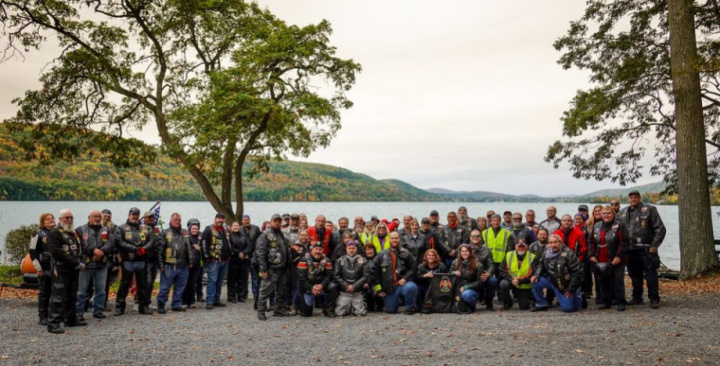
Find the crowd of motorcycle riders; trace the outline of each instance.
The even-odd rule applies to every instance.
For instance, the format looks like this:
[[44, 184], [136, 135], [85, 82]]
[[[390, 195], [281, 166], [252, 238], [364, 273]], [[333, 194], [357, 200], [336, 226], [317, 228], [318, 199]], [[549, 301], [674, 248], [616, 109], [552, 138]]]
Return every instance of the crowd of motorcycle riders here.
[[[405, 315], [435, 312], [441, 302], [454, 312], [471, 314], [479, 305], [492, 312], [496, 305], [507, 311], [517, 304], [518, 309], [539, 312], [557, 306], [566, 313], [586, 308], [588, 299], [593, 299], [598, 310], [643, 304], [643, 280], [646, 284], [650, 308], [659, 308], [658, 269], [660, 263], [658, 249], [667, 231], [655, 207], [642, 203], [640, 193], [632, 190], [623, 209], [617, 201], [591, 208], [580, 204], [577, 213], [558, 216], [555, 206], [548, 206], [545, 219], [538, 223], [535, 211], [488, 213], [473, 219], [464, 207], [448, 213], [444, 225], [435, 209], [422, 219], [406, 215], [401, 220], [355, 217], [353, 223], [344, 216], [334, 223], [319, 214], [311, 225], [305, 214], [275, 214], [258, 228], [247, 215], [228, 226], [221, 212], [204, 229], [196, 218], [184, 223], [180, 214], [172, 213], [168, 227], [161, 231], [156, 224], [156, 212], [131, 208], [124, 223], [115, 224], [110, 210], [91, 210], [86, 224], [76, 227], [74, 214], [68, 209], [59, 211], [58, 223], [52, 213], [43, 213], [39, 220], [40, 228], [30, 243], [30, 255], [39, 277], [38, 322], [53, 333], [64, 333], [64, 327], [86, 326], [85, 314], [91, 311], [94, 318], [107, 318], [109, 286], [120, 277], [114, 309], [114, 317], [126, 314], [128, 295], [140, 314], [154, 314], [151, 304], [157, 276], [161, 285], [155, 300], [157, 313], [184, 312], [202, 302], [207, 310], [248, 301], [250, 291], [259, 320], [267, 320], [266, 311], [276, 316], [311, 316], [317, 307], [328, 317], [351, 315], [364, 316], [369, 312], [397, 313], [401, 306]], [[632, 284], [631, 300], [627, 303], [624, 282], [626, 268]], [[227, 285], [226, 303], [220, 300], [224, 281]]]

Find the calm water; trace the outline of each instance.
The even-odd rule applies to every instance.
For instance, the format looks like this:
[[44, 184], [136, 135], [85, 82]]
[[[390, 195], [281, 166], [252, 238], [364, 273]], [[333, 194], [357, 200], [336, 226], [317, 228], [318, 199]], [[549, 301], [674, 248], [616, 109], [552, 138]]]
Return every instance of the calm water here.
[[[275, 213], [306, 213], [310, 219], [312, 226], [315, 216], [322, 213], [335, 222], [342, 216], [350, 218], [351, 224], [354, 217], [360, 215], [367, 220], [374, 214], [383, 219], [401, 218], [405, 213], [418, 217], [427, 216], [431, 210], [435, 209], [439, 211], [442, 223], [448, 211], [458, 210], [460, 203], [390, 202], [334, 202], [330, 203], [292, 202], [250, 202], [245, 204], [245, 213], [250, 215], [253, 223], [259, 225]], [[4, 240], [7, 232], [21, 225], [36, 223], [42, 211], [57, 214], [62, 208], [69, 208], [74, 212], [76, 226], [87, 223], [86, 217], [91, 209], [111, 209], [116, 223], [124, 222], [129, 208], [137, 205], [143, 212], [152, 206], [154, 202], [0, 202], [0, 248], [4, 248]], [[658, 206], [658, 210], [667, 228], [667, 235], [660, 251], [662, 260], [669, 268], [680, 269], [679, 257], [678, 206]], [[174, 211], [182, 215], [183, 223], [192, 217], [198, 218], [204, 227], [212, 221], [215, 212], [210, 204], [202, 202], [162, 202], [161, 218], [166, 224]], [[500, 213], [506, 210], [524, 212], [528, 209], [534, 209], [538, 215], [537, 221], [541, 221], [548, 203], [466, 203], [469, 214], [474, 217], [481, 216], [491, 209]], [[558, 217], [565, 213], [574, 214], [578, 203], [557, 203]], [[720, 227], [720, 220], [718, 214], [720, 207], [713, 207], [714, 228]]]

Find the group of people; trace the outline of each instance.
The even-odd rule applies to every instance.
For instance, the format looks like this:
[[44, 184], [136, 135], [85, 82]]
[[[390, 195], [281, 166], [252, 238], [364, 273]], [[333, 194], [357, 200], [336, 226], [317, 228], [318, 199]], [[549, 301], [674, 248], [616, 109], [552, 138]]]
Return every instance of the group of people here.
[[[305, 214], [275, 214], [259, 228], [246, 216], [228, 226], [222, 213], [217, 213], [213, 222], [202, 230], [198, 219], [189, 219], [183, 228], [181, 214], [172, 213], [169, 227], [161, 231], [156, 225], [154, 212], [148, 211], [141, 218], [139, 209], [131, 208], [125, 223], [115, 225], [110, 210], [91, 210], [86, 224], [76, 228], [71, 210], [61, 210], [58, 224], [50, 212], [40, 215], [40, 229], [30, 242], [30, 254], [40, 279], [39, 306], [40, 323], [53, 333], [62, 333], [64, 326], [84, 326], [89, 294], [93, 293], [92, 316], [103, 319], [114, 266], [120, 267], [120, 283], [115, 302], [114, 316], [123, 316], [132, 280], [137, 284], [137, 302], [139, 314], [153, 314], [150, 306], [156, 277], [160, 274], [160, 290], [156, 298], [157, 312], [184, 311], [204, 300], [206, 309], [228, 306], [221, 300], [222, 286], [227, 276], [227, 303], [247, 302], [251, 290], [259, 319], [264, 321], [270, 308], [274, 316], [311, 316], [318, 306], [327, 317], [351, 315], [365, 316], [369, 310], [396, 313], [402, 305], [405, 313], [444, 311], [475, 312], [479, 303], [493, 311], [495, 300], [507, 311], [516, 303], [521, 310], [545, 311], [556, 302], [565, 313], [585, 308], [594, 288], [596, 308], [624, 310], [627, 304], [624, 285], [625, 267], [632, 281], [632, 305], [643, 304], [643, 284], [645, 280], [651, 308], [657, 309], [660, 301], [657, 272], [660, 263], [657, 250], [665, 237], [665, 227], [655, 207], [642, 203], [639, 191], [629, 193], [629, 205], [621, 209], [619, 202], [592, 207], [580, 205], [577, 213], [558, 216], [554, 205], [547, 208], [545, 220], [537, 223], [534, 211], [497, 214], [493, 211], [476, 218], [469, 217], [466, 207], [448, 213], [444, 226], [436, 210], [420, 220], [406, 214], [402, 220], [355, 217], [353, 227], [345, 216], [335, 224], [319, 214], [311, 227]], [[203, 273], [208, 277], [203, 300]]]

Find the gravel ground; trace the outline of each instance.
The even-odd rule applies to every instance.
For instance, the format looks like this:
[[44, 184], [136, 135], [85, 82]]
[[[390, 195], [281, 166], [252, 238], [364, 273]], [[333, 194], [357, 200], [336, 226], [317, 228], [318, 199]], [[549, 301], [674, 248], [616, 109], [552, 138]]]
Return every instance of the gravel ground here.
[[596, 311], [591, 304], [589, 309], [572, 314], [563, 314], [556, 308], [544, 313], [522, 312], [518, 310], [487, 312], [483, 311], [470, 315], [443, 314], [406, 316], [402, 315], [370, 314], [367, 318], [353, 317], [326, 319], [317, 311], [313, 318], [270, 318], [266, 323], [258, 321], [250, 303], [234, 304], [209, 311], [202, 308], [164, 315], [142, 316], [131, 310], [123, 317], [110, 317], [100, 321], [90, 317], [88, 327], [72, 328], [64, 335], [53, 335], [37, 324], [36, 303], [30, 300], [0, 299], [0, 365], [38, 364], [79, 365], [91, 364], [164, 365], [174, 364], [313, 365], [471, 365], [678, 365], [720, 365], [720, 341], [718, 330], [720, 322], [720, 293], [697, 297], [664, 297], [660, 310], [651, 310], [646, 306], [629, 307], [623, 314], [614, 310]]

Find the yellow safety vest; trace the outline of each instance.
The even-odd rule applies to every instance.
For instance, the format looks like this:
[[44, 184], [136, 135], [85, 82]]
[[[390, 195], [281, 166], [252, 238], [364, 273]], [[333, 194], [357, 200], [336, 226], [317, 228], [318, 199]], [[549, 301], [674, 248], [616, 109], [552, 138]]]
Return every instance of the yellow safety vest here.
[[494, 232], [492, 228], [487, 228], [483, 233], [483, 239], [487, 247], [491, 250], [494, 263], [501, 263], [506, 253], [507, 246], [508, 240], [511, 234], [506, 228], [501, 228], [496, 237]]
[[[531, 271], [530, 269], [530, 265], [536, 256], [530, 252], [526, 252], [526, 258], [522, 262], [522, 263], [518, 269], [517, 251], [512, 251], [506, 254], [506, 261], [510, 274], [513, 279], [521, 279], [529, 275]], [[530, 289], [532, 285], [529, 283], [525, 284], [519, 284], [518, 289]]]

